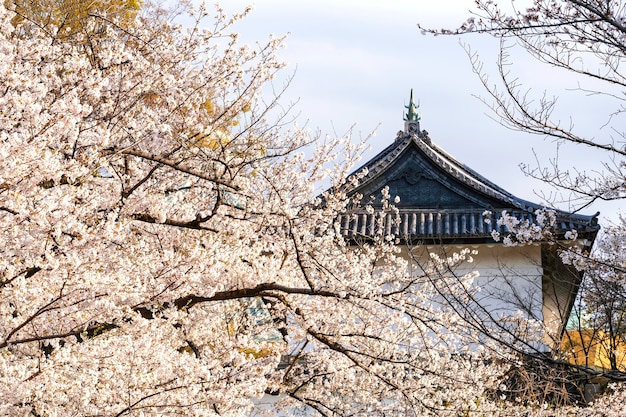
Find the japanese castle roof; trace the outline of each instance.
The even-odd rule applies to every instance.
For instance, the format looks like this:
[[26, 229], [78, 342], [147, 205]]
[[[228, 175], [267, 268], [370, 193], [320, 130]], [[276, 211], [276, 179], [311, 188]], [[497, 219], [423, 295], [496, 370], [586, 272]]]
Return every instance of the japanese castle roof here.
[[[539, 204], [518, 198], [468, 167], [434, 144], [426, 131], [419, 131], [419, 119], [412, 97], [405, 120], [405, 130], [400, 132], [391, 144], [352, 174], [366, 173], [355, 187], [349, 181], [344, 190], [349, 195], [361, 194], [363, 205], [369, 204], [376, 209], [374, 215], [361, 207], [355, 207], [338, 219], [344, 235], [351, 238], [370, 237], [376, 233], [393, 234], [404, 239], [439, 242], [492, 242], [491, 232], [495, 229], [502, 233], [508, 232], [496, 223], [504, 210], [522, 221], [536, 222], [536, 210], [544, 208]], [[579, 237], [593, 240], [599, 229], [597, 219], [598, 213], [591, 216], [557, 211], [556, 234], [561, 235], [573, 229], [577, 230]], [[401, 200], [395, 205], [399, 210], [399, 222], [394, 220], [395, 216], [390, 213], [382, 224], [378, 221], [381, 205], [381, 191], [388, 186], [391, 204], [396, 196]]]

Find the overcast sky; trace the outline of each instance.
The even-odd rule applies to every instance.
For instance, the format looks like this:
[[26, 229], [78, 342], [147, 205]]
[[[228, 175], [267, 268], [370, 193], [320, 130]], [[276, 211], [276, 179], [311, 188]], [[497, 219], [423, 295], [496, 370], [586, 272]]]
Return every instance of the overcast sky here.
[[[478, 52], [489, 69], [497, 59], [498, 41], [484, 36], [455, 37], [422, 35], [417, 27], [418, 22], [424, 26], [454, 28], [467, 19], [473, 0], [396, 0], [374, 1], [328, 0], [255, 0], [253, 13], [237, 25], [243, 43], [266, 39], [270, 33], [277, 36], [289, 34], [281, 58], [289, 64], [287, 71], [296, 72], [285, 97], [286, 101], [299, 100], [296, 107], [301, 125], [308, 121], [307, 127], [331, 134], [343, 134], [354, 124], [355, 139], [376, 129], [365, 158], [370, 158], [390, 144], [398, 130], [403, 128], [404, 105], [408, 103], [410, 88], [420, 104], [421, 128], [426, 129], [434, 142], [461, 161], [518, 197], [541, 203], [538, 194], [552, 192], [548, 186], [525, 176], [518, 167], [521, 162], [536, 166], [535, 153], [544, 164], [557, 155], [557, 145], [540, 137], [507, 130], [491, 119], [488, 108], [474, 96], [485, 96], [485, 91], [475, 74], [461, 42]], [[571, 91], [578, 85], [576, 80], [533, 63], [528, 57], [520, 55], [511, 69], [529, 87], [539, 94], [546, 89], [561, 97], [562, 117], [568, 125], [571, 120], [579, 131], [600, 137], [610, 134], [609, 127], [603, 127], [612, 109], [592, 98], [583, 98]], [[598, 168], [597, 156], [579, 146], [560, 150], [560, 163], [567, 167]], [[615, 218], [616, 204], [586, 208], [585, 215], [599, 210], [605, 215]], [[251, 1], [230, 0], [222, 5], [229, 11], [241, 10]], [[569, 209], [565, 203], [560, 208]]]

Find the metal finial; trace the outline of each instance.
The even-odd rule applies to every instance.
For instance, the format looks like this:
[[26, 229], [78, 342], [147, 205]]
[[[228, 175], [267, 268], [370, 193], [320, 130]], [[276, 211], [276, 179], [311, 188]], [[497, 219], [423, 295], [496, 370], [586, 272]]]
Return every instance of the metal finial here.
[[420, 117], [418, 113], [418, 106], [415, 105], [413, 98], [413, 89], [411, 89], [409, 105], [404, 107], [409, 111], [405, 114], [405, 116], [404, 120], [407, 121], [419, 121]]

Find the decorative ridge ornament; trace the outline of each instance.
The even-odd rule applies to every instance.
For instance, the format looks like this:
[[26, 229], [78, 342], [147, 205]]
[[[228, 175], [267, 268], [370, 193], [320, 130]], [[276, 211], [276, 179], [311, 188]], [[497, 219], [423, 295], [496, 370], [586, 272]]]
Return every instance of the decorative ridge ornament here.
[[415, 135], [421, 138], [420, 123], [419, 125], [420, 117], [418, 111], [419, 106], [415, 105], [413, 97], [413, 89], [411, 89], [410, 96], [410, 100], [408, 105], [404, 106], [408, 111], [404, 117], [405, 125], [403, 135]]
[[413, 98], [413, 89], [411, 89], [410, 94], [410, 100], [409, 105], [405, 106], [404, 106], [408, 111], [405, 116], [404, 120], [407, 121], [415, 121], [419, 122], [420, 121], [420, 117], [418, 113], [419, 104], [417, 107], [415, 104]]

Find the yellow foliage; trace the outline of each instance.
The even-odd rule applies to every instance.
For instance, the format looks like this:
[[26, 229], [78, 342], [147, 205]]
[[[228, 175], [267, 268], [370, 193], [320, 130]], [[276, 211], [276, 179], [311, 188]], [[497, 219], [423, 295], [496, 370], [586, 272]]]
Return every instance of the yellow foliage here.
[[148, 92], [144, 94], [143, 95], [143, 100], [148, 106], [152, 108], [155, 107], [160, 104], [161, 100], [161, 96], [159, 94], [152, 92]]
[[595, 367], [605, 369], [610, 369], [611, 367], [609, 356], [612, 346], [616, 346], [615, 355], [618, 369], [622, 371], [626, 371], [626, 342], [620, 338], [614, 337], [612, 341], [610, 336], [601, 330], [586, 329], [584, 330], [570, 330], [566, 332], [561, 343], [561, 350], [567, 361], [574, 364], [578, 365]]
[[239, 351], [247, 355], [251, 355], [256, 359], [257, 359], [271, 355], [273, 352], [271, 349], [267, 348], [261, 348], [260, 350], [256, 350], [251, 348], [240, 348]]
[[197, 137], [193, 143], [196, 147], [208, 148], [214, 150], [227, 145], [232, 140], [232, 136], [230, 132], [225, 129], [219, 128], [205, 135], [201, 135], [198, 139]]
[[[194, 145], [200, 147], [205, 147], [214, 150], [227, 145], [232, 141], [232, 135], [228, 127], [238, 126], [240, 122], [235, 117], [229, 120], [218, 122], [223, 127], [214, 127], [215, 121], [210, 117], [223, 112], [223, 110], [219, 105], [215, 104], [214, 100], [210, 98], [206, 98], [200, 105], [200, 109], [204, 110], [209, 117], [206, 121], [206, 126], [209, 126], [208, 133], [202, 135], [195, 133], [192, 137], [201, 137], [195, 140]], [[250, 111], [250, 106], [246, 105], [242, 111]]]
[[[216, 110], [221, 110], [220, 108], [216, 106], [214, 102], [211, 98], [207, 98], [201, 105], [200, 107], [205, 110], [208, 115], [212, 115], [216, 113]], [[240, 113], [245, 113], [250, 112], [252, 108], [251, 103], [247, 102], [249, 103], [244, 104], [241, 109]]]
[[194, 354], [193, 348], [191, 346], [187, 345], [186, 346], [180, 347], [178, 350], [179, 353], [183, 353]]
[[12, 23], [16, 25], [25, 20], [29, 20], [44, 28], [55, 26], [60, 30], [64, 29], [67, 35], [77, 32], [84, 27], [85, 19], [91, 15], [100, 15], [117, 21], [122, 24], [129, 24], [136, 16], [142, 5], [142, 0], [92, 0], [88, 1], [76, 0], [5, 0], [5, 7], [14, 10], [17, 14]]
[[201, 108], [205, 110], [208, 115], [212, 115], [213, 114], [215, 110], [215, 106], [210, 98], [208, 98], [202, 103]]

